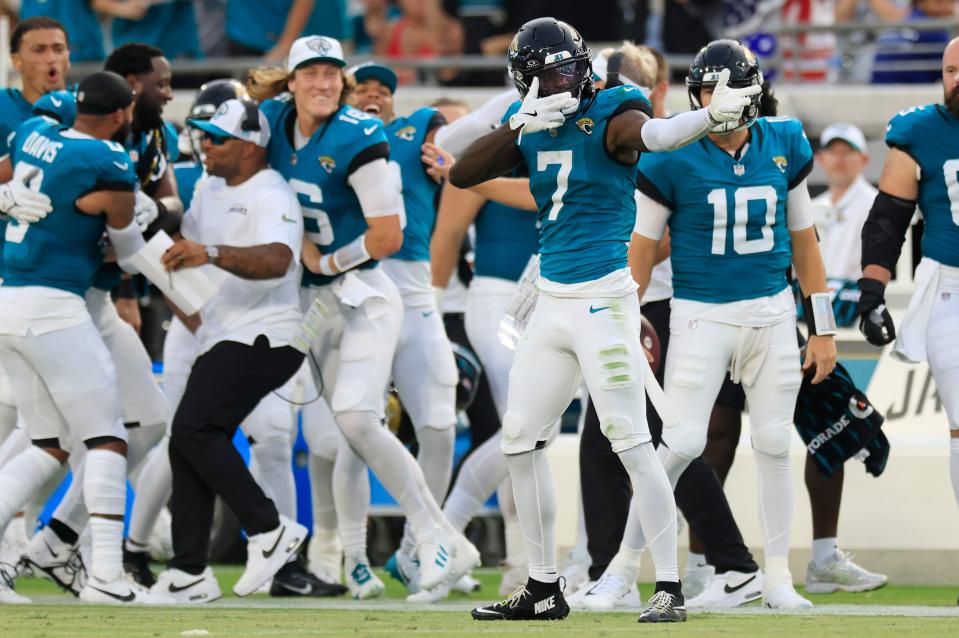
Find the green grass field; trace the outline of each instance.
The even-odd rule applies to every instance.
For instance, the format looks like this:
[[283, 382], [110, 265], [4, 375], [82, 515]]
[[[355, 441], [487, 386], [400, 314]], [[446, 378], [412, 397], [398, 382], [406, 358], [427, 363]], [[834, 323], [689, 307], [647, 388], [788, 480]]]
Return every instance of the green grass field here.
[[[404, 588], [380, 574], [388, 588], [386, 597], [366, 604], [345, 599], [278, 599], [259, 594], [243, 600], [228, 593], [221, 602], [198, 608], [128, 608], [81, 606], [46, 581], [30, 578], [18, 580], [16, 590], [42, 604], [0, 607], [0, 637], [125, 636], [179, 636], [202, 635], [239, 637], [254, 636], [399, 636], [421, 634], [434, 637], [497, 636], [615, 636], [641, 632], [677, 636], [829, 636], [846, 637], [959, 636], [959, 616], [955, 588], [893, 586], [863, 594], [840, 594], [810, 597], [818, 606], [812, 615], [776, 615], [762, 611], [757, 603], [732, 613], [694, 614], [685, 625], [659, 626], [637, 625], [635, 613], [594, 614], [574, 611], [565, 621], [552, 623], [475, 622], [469, 618], [468, 609], [476, 603], [495, 599], [499, 575], [493, 570], [481, 570], [476, 574], [484, 588], [468, 596], [454, 595], [441, 605], [403, 610]], [[221, 566], [215, 570], [226, 593], [242, 571], [236, 566]], [[645, 596], [653, 590], [649, 585], [640, 589]]]

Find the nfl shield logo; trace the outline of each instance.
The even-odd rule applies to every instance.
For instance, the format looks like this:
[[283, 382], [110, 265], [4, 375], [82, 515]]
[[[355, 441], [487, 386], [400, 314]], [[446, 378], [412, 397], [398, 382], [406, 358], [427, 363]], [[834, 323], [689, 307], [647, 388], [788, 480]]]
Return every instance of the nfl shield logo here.
[[745, 172], [745, 168], [744, 165], [740, 164], [735, 164], [733, 168], [735, 176], [743, 176]]

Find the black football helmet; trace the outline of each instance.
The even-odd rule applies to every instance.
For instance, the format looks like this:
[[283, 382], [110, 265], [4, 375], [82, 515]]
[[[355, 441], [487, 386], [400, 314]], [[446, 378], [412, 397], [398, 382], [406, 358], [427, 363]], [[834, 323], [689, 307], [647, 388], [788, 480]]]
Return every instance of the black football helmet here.
[[[203, 84], [198, 91], [191, 107], [188, 119], [208, 120], [213, 116], [221, 104], [230, 99], [247, 99], [248, 95], [246, 89], [242, 83], [234, 79], [217, 79]], [[189, 134], [190, 150], [198, 160], [202, 157], [201, 148], [202, 133], [196, 129], [185, 127], [185, 131]]]
[[[756, 57], [748, 48], [738, 41], [727, 39], [721, 39], [710, 42], [697, 53], [687, 75], [686, 82], [691, 109], [701, 109], [700, 91], [703, 86], [715, 85], [722, 70], [727, 68], [731, 71], [727, 85], [736, 89], [753, 85], [763, 85], [763, 76]], [[719, 125], [711, 132], [718, 133], [729, 133], [752, 125], [759, 116], [762, 93], [750, 97], [751, 103], [744, 109], [742, 119], [738, 122], [727, 122]]]
[[550, 17], [545, 17], [530, 21], [521, 26], [511, 42], [507, 55], [508, 72], [521, 96], [525, 98], [534, 77], [539, 77], [539, 93], [541, 97], [569, 91], [573, 97], [583, 101], [593, 95], [592, 73], [589, 50], [580, 34], [571, 25]]

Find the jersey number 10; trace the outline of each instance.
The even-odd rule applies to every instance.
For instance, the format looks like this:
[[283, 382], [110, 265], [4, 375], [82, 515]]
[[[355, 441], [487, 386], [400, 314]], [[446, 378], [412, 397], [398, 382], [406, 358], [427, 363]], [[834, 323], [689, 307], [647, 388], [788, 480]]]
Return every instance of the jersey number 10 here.
[[[734, 219], [732, 227], [733, 235], [733, 250], [740, 255], [760, 253], [774, 249], [774, 237], [772, 226], [776, 221], [777, 194], [773, 186], [759, 186], [739, 187], [734, 190]], [[726, 253], [726, 242], [728, 226], [727, 193], [726, 188], [717, 188], [709, 192], [707, 200], [713, 208], [714, 216], [711, 251], [715, 255], [722, 255]], [[756, 223], [750, 225], [748, 206], [750, 201], [765, 202], [765, 210], [762, 223], [758, 226], [759, 236], [749, 240], [748, 235], [751, 229], [754, 236], [757, 229]]]

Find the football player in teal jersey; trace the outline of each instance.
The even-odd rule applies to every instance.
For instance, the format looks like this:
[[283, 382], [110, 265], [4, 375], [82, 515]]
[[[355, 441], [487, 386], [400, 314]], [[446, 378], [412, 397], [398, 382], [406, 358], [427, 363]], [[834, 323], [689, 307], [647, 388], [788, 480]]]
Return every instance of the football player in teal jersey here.
[[428, 590], [459, 577], [478, 563], [479, 556], [474, 547], [445, 520], [411, 454], [379, 423], [384, 414], [384, 399], [402, 319], [402, 302], [395, 285], [377, 263], [398, 251], [402, 244], [403, 203], [400, 183], [388, 165], [389, 145], [381, 121], [346, 104], [344, 62], [340, 42], [322, 35], [299, 38], [291, 49], [285, 76], [278, 79], [275, 87], [291, 91], [285, 98], [261, 102], [273, 130], [269, 151], [269, 163], [289, 180], [303, 207], [306, 233], [302, 258], [307, 269], [303, 276], [305, 306], [310, 307], [310, 315], [327, 314], [319, 326], [311, 348], [322, 374], [322, 388], [338, 428], [349, 445], [340, 441], [323, 403], [316, 401], [305, 409], [311, 452], [349, 467], [342, 476], [354, 476], [350, 497], [337, 499], [338, 528], [345, 555], [347, 582], [355, 598], [378, 595], [384, 588], [372, 574], [365, 553], [366, 498], [356, 497], [356, 488], [365, 482], [365, 471], [355, 454], [362, 458], [399, 502], [412, 526], [421, 567], [421, 586]]
[[710, 106], [665, 120], [650, 119], [651, 105], [636, 87], [624, 86], [595, 92], [591, 79], [589, 49], [571, 26], [551, 18], [541, 18], [522, 25], [508, 51], [508, 69], [523, 99], [510, 107], [502, 126], [471, 144], [450, 171], [451, 184], [464, 189], [507, 173], [524, 162], [530, 174], [530, 188], [539, 207], [541, 268], [539, 301], [517, 349], [511, 374], [508, 404], [503, 424], [503, 443], [530, 562], [530, 581], [502, 602], [473, 610], [474, 619], [549, 619], [565, 617], [569, 611], [558, 582], [555, 554], [555, 500], [544, 448], [556, 423], [584, 377], [605, 432], [630, 475], [634, 490], [633, 504], [654, 541], [650, 545], [657, 573], [656, 592], [640, 618], [642, 622], [681, 621], [686, 619], [676, 563], [676, 509], [670, 486], [654, 452], [645, 418], [644, 377], [650, 373], [639, 339], [639, 303], [627, 261], [628, 240], [635, 217], [635, 167], [641, 152], [672, 150], [696, 141], [716, 126], [739, 119], [759, 87], [730, 88], [725, 71]]
[[[421, 146], [433, 139], [446, 120], [435, 108], [423, 107], [406, 116], [397, 116], [392, 106], [397, 76], [390, 68], [366, 62], [351, 69], [350, 74], [356, 84], [350, 95], [350, 103], [358, 109], [382, 119], [390, 148], [390, 165], [400, 172], [405, 212], [402, 247], [381, 264], [399, 290], [404, 308], [402, 327], [392, 366], [393, 381], [405, 409], [412, 421], [418, 445], [418, 460], [431, 493], [441, 503], [448, 490], [452, 472], [456, 417], [455, 408], [458, 376], [453, 354], [433, 292], [430, 265], [430, 237], [436, 221], [439, 182], [429, 175], [422, 159]], [[404, 565], [413, 565], [413, 542], [408, 527], [398, 551], [398, 562]], [[405, 580], [412, 590], [417, 590], [415, 576]]]
[[[860, 329], [870, 343], [879, 346], [895, 341], [894, 355], [914, 363], [927, 360], [949, 421], [950, 437], [950, 477], [956, 500], [959, 505], [959, 332], [956, 322], [959, 311], [959, 39], [953, 39], [944, 51], [942, 65], [943, 102], [905, 109], [890, 120], [886, 134], [886, 144], [890, 147], [879, 182], [879, 192], [862, 231], [862, 257], [863, 277], [859, 282], [862, 293], [859, 303]], [[917, 204], [925, 221], [921, 245], [922, 259], [914, 274], [916, 289], [897, 333], [885, 301], [885, 286], [889, 282]]]
[[92, 555], [89, 578], [78, 596], [85, 602], [106, 604], [170, 602], [125, 581], [120, 553], [126, 491], [127, 437], [121, 420], [115, 368], [82, 299], [103, 258], [102, 236], [105, 230], [117, 260], [123, 265], [145, 244], [133, 217], [136, 181], [126, 149], [112, 140], [130, 128], [133, 94], [122, 77], [101, 71], [86, 78], [79, 87], [77, 121], [71, 129], [41, 117], [30, 119], [17, 132], [9, 161], [14, 177], [51, 198], [53, 213], [33, 224], [11, 223], [6, 230], [5, 275], [0, 333], [0, 359], [10, 378], [33, 445], [6, 465], [1, 475], [0, 528], [4, 527], [26, 498], [44, 483], [79, 445], [86, 449], [82, 470], [86, 510], [90, 512]]
[[[639, 209], [633, 241], [635, 278], [642, 288], [650, 278], [651, 254], [669, 225], [674, 294], [671, 311], [671, 340], [666, 360], [665, 393], [677, 413], [677, 423], [664, 428], [660, 456], [673, 485], [689, 463], [703, 452], [711, 409], [727, 370], [744, 388], [750, 407], [753, 447], [757, 464], [766, 569], [762, 595], [768, 608], [796, 608], [812, 606], [794, 590], [788, 566], [789, 533], [792, 520], [792, 487], [788, 458], [793, 412], [804, 369], [819, 383], [835, 366], [834, 323], [805, 180], [812, 167], [812, 152], [799, 121], [789, 118], [759, 118], [759, 94], [740, 120], [717, 126], [706, 139], [666, 154], [643, 155], [639, 164]], [[722, 73], [738, 86], [761, 86], [762, 75], [753, 53], [734, 40], [716, 40], [698, 52], [686, 79], [692, 109], [711, 102]], [[795, 326], [795, 304], [784, 273], [793, 264], [812, 319], [805, 363], [800, 359]], [[742, 583], [729, 581], [727, 590]]]

